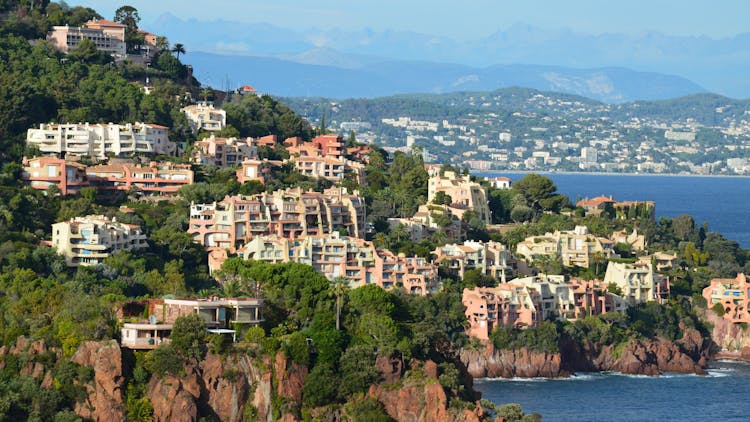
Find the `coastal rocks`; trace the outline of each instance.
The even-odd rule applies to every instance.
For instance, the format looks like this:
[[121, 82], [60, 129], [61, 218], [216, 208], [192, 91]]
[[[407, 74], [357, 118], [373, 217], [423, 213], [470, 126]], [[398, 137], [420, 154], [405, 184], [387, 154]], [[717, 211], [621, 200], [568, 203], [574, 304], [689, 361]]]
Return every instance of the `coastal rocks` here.
[[704, 318], [712, 327], [711, 336], [713, 340], [722, 351], [722, 355], [728, 352], [732, 354], [725, 357], [737, 356], [742, 357], [741, 352], [743, 348], [750, 347], [750, 330], [723, 318], [717, 315], [714, 311], [709, 309], [705, 311]]
[[561, 377], [568, 376], [569, 372], [563, 369], [561, 355], [557, 353], [534, 352], [524, 348], [513, 350], [496, 350], [492, 344], [488, 344], [481, 350], [467, 349], [461, 350], [460, 357], [461, 362], [465, 365], [469, 374], [475, 378], [489, 377], [494, 378], [506, 378], [521, 377], [525, 378], [538, 377]]
[[76, 403], [75, 412], [83, 418], [98, 421], [118, 421], [124, 419], [123, 395], [122, 391], [124, 380], [122, 369], [122, 360], [121, 349], [115, 340], [101, 342], [89, 341], [83, 343], [70, 360], [80, 365], [89, 367], [94, 370], [94, 376], [93, 385], [87, 385], [88, 395], [83, 403]]
[[515, 350], [496, 350], [490, 343], [482, 350], [461, 350], [461, 360], [473, 377], [507, 378], [518, 377], [528, 378], [535, 377], [565, 377], [574, 372], [587, 372], [610, 371], [628, 374], [655, 375], [666, 372], [705, 374], [705, 368], [711, 352], [710, 342], [705, 340], [696, 329], [682, 327], [685, 334], [680, 340], [673, 342], [663, 339], [657, 339], [645, 341], [632, 341], [624, 346], [616, 347], [611, 345], [605, 346], [588, 342], [581, 344], [569, 340], [561, 342], [561, 353], [549, 353], [533, 352], [523, 348]]

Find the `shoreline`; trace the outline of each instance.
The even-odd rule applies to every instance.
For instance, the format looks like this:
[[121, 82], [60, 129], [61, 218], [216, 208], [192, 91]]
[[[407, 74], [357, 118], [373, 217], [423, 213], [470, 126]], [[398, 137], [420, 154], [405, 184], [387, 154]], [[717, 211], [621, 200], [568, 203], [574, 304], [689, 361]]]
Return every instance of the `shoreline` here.
[[476, 175], [513, 174], [530, 174], [553, 175], [586, 175], [609, 176], [634, 176], [643, 177], [647, 176], [664, 177], [680, 177], [703, 178], [750, 178], [750, 175], [723, 175], [719, 174], [707, 175], [696, 174], [676, 173], [635, 173], [629, 172], [625, 173], [615, 172], [597, 172], [575, 171], [542, 171], [520, 170], [480, 170], [478, 171], [470, 170], [471, 174]]
[[716, 353], [711, 360], [714, 361], [723, 360], [727, 360], [741, 362], [750, 363], [750, 356], [744, 355], [740, 352], [721, 351]]

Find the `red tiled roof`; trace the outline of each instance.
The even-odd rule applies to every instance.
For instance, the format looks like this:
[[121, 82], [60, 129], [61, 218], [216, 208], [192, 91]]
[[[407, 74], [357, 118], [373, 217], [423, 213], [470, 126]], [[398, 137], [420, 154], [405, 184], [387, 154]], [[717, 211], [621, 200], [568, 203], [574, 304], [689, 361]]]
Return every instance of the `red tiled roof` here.
[[90, 24], [105, 26], [107, 26], [126, 27], [123, 24], [116, 22], [104, 19], [96, 19], [86, 22], [87, 27]]
[[590, 199], [585, 199], [580, 201], [575, 205], [585, 207], [597, 207], [605, 203], [613, 203], [617, 202], [612, 199], [602, 195], [598, 197]]

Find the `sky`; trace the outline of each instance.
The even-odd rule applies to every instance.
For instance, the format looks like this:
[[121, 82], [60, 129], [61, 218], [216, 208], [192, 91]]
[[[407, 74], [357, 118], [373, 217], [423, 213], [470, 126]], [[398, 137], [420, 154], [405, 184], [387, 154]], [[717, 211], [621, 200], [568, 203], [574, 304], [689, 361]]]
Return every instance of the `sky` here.
[[128, 4], [139, 10], [143, 26], [154, 21], [161, 15], [168, 12], [183, 19], [214, 20], [219, 19], [251, 23], [266, 22], [284, 28], [298, 29], [321, 28], [339, 28], [349, 30], [368, 28], [378, 31], [391, 30], [405, 30], [434, 35], [441, 35], [460, 40], [477, 39], [520, 23], [527, 24], [543, 29], [570, 29], [587, 34], [615, 33], [634, 34], [656, 31], [669, 35], [696, 36], [723, 38], [750, 31], [747, 21], [750, 10], [750, 1], [744, 0], [262, 0], [213, 0], [209, 1], [179, 0], [130, 0], [126, 4], [108, 0], [70, 0], [68, 4], [92, 7], [110, 20], [119, 6]]

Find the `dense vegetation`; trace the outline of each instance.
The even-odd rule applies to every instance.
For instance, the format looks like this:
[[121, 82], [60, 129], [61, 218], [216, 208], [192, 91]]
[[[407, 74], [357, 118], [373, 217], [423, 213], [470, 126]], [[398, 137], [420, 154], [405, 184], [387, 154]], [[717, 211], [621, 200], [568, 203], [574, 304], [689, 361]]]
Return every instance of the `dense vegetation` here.
[[[341, 279], [329, 281], [309, 266], [289, 263], [274, 265], [230, 258], [216, 279], [208, 275], [206, 253], [187, 233], [189, 202], [211, 202], [232, 194], [250, 194], [294, 186], [321, 190], [331, 183], [300, 176], [289, 164], [273, 168], [264, 186], [256, 182], [238, 184], [231, 169], [197, 168], [197, 183], [182, 188], [175, 200], [150, 203], [127, 196], [102, 198], [93, 188], [84, 188], [79, 195], [63, 197], [22, 186], [19, 180], [24, 133], [29, 127], [46, 122], [117, 122], [148, 121], [170, 126], [172, 140], [193, 141], [182, 108], [199, 89], [177, 57], [185, 48], [165, 49], [147, 69], [127, 63], [115, 64], [85, 43], [66, 57], [41, 40], [52, 25], [78, 25], [99, 15], [90, 9], [46, 2], [0, 1], [0, 158], [0, 342], [11, 347], [21, 335], [60, 350], [62, 359], [52, 352], [33, 357], [5, 354], [0, 365], [0, 420], [77, 420], [71, 409], [84, 398], [92, 372], [67, 360], [85, 340], [108, 340], [119, 336], [114, 309], [127, 300], [173, 296], [206, 297], [213, 294], [226, 297], [261, 295], [265, 300], [264, 325], [241, 332], [242, 347], [234, 348], [218, 336], [209, 336], [198, 318], [181, 318], [175, 326], [171, 344], [130, 356], [125, 405], [131, 420], [149, 420], [152, 411], [145, 393], [150, 377], [181, 373], [184, 363], [200, 360], [209, 352], [266, 355], [280, 351], [311, 370], [302, 391], [305, 407], [343, 405], [366, 420], [383, 420], [387, 417], [376, 402], [362, 399], [364, 391], [381, 377], [374, 364], [377, 357], [436, 361], [439, 367], [439, 380], [458, 408], [475, 399], [455, 358], [458, 349], [470, 343], [464, 332], [465, 319], [460, 293], [465, 286], [494, 285], [499, 281], [468, 270], [463, 279], [441, 267], [442, 291], [428, 297], [413, 297], [400, 290], [389, 292], [370, 285], [351, 290]], [[565, 338], [617, 345], [630, 338], [680, 337], [680, 325], [702, 328], [691, 308], [701, 301], [695, 295], [714, 277], [732, 277], [739, 271], [750, 272], [748, 252], [686, 216], [655, 221], [649, 213], [622, 216], [609, 209], [600, 217], [586, 217], [544, 176], [528, 175], [507, 191], [488, 189], [493, 223], [520, 223], [502, 234], [493, 232], [469, 212], [461, 223], [444, 216], [443, 227], [457, 222], [472, 239], [498, 240], [512, 248], [526, 236], [585, 225], [597, 236], [619, 229], [642, 231], [652, 249], [676, 251], [680, 263], [671, 273], [674, 298], [666, 305], [648, 304], [632, 308], [626, 316], [607, 315], [566, 324], [546, 323], [526, 331], [502, 326], [491, 335], [496, 346], [556, 352]], [[366, 168], [367, 186], [348, 179], [342, 185], [365, 196], [368, 218], [377, 230], [373, 240], [379, 247], [426, 257], [436, 247], [451, 241], [442, 229], [420, 242], [411, 241], [403, 226], [388, 228], [388, 217], [410, 217], [427, 199], [427, 174], [420, 154], [388, 153], [375, 147]], [[67, 268], [62, 257], [39, 243], [50, 238], [50, 224], [94, 212], [142, 227], [149, 240], [149, 249], [136, 253], [118, 252], [96, 267]], [[229, 126], [224, 135], [249, 136], [309, 137], [318, 132], [286, 105], [270, 97], [248, 95], [225, 99]], [[542, 271], [601, 278], [606, 262], [599, 262], [591, 269], [564, 268], [558, 259], [533, 263]], [[52, 369], [52, 387], [45, 388], [22, 368], [37, 361]], [[400, 107], [428, 113], [451, 113], [444, 105], [402, 98]], [[508, 420], [520, 420], [525, 415], [514, 405], [495, 409]], [[263, 157], [284, 158], [283, 148], [262, 150]], [[147, 96], [141, 87], [147, 76], [153, 89]], [[122, 19], [133, 19], [133, 10], [124, 10]], [[451, 203], [444, 195], [431, 205]], [[131, 49], [140, 42], [130, 31]], [[354, 101], [352, 108], [370, 107]], [[463, 171], [446, 165], [443, 170]]]

